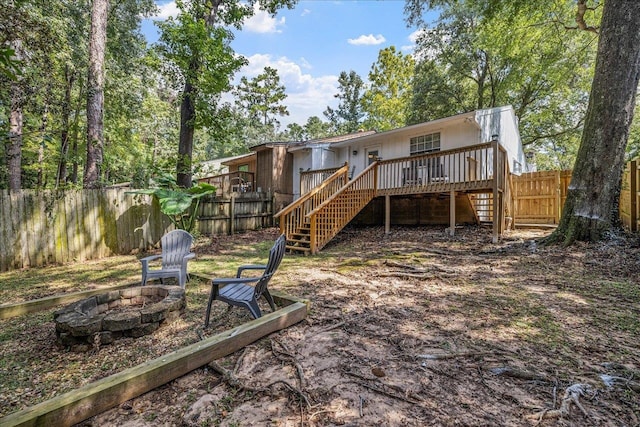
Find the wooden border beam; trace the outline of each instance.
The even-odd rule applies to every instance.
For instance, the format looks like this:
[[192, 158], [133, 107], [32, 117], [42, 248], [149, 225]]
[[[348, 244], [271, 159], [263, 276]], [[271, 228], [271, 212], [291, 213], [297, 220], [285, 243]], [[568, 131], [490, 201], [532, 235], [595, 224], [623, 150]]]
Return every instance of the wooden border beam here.
[[19, 426], [71, 426], [114, 407], [128, 400], [150, 391], [214, 360], [232, 353], [269, 334], [288, 327], [306, 318], [308, 309], [308, 302], [291, 299], [280, 294], [275, 294], [280, 302], [290, 304], [276, 311], [244, 324], [155, 359], [86, 385], [77, 389], [12, 414], [0, 419], [0, 425], [8, 427]]
[[66, 294], [60, 294], [33, 300], [25, 301], [16, 303], [0, 304], [0, 319], [5, 319], [35, 312], [46, 310], [62, 304], [68, 304], [86, 298], [111, 291], [139, 285], [139, 281], [136, 285], [131, 283], [84, 291], [82, 291]]

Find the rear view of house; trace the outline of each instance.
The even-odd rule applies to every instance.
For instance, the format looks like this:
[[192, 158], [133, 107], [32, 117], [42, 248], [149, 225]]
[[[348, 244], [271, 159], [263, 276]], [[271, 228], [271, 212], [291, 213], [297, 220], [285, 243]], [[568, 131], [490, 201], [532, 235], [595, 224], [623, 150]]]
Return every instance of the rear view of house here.
[[290, 250], [315, 254], [351, 221], [365, 224], [384, 223], [387, 231], [392, 224], [448, 224], [450, 233], [454, 232], [456, 224], [492, 222], [495, 241], [505, 228], [511, 211], [509, 181], [510, 174], [521, 174], [527, 167], [518, 131], [518, 124], [512, 107], [507, 106], [470, 112], [380, 133], [364, 132], [292, 145], [288, 150], [293, 156], [293, 190], [295, 201], [276, 214], [282, 231], [287, 234]]

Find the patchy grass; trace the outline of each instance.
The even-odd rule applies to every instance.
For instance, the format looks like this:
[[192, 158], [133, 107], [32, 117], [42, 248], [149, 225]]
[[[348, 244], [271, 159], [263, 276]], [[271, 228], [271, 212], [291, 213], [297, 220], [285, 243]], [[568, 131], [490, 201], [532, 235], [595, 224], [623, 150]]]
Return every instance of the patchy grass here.
[[[95, 425], [117, 425], [137, 422], [152, 425], [180, 425], [186, 409], [207, 392], [221, 396], [211, 417], [220, 425], [263, 425], [265, 419], [283, 425], [300, 425], [302, 419], [309, 425], [427, 425], [530, 425], [527, 417], [558, 407], [564, 389], [574, 383], [587, 383], [599, 390], [598, 399], [582, 398], [590, 420], [575, 408], [566, 422], [575, 425], [635, 425], [640, 417], [640, 399], [632, 387], [604, 387], [598, 376], [605, 374], [635, 380], [640, 374], [640, 251], [634, 239], [621, 244], [578, 245], [568, 248], [531, 246], [530, 242], [545, 233], [519, 230], [493, 245], [489, 230], [478, 228], [462, 229], [452, 239], [437, 228], [421, 227], [409, 228], [395, 227], [388, 236], [379, 228], [349, 229], [342, 232], [317, 257], [286, 256], [270, 287], [312, 301], [309, 319], [250, 346], [219, 362], [247, 382], [265, 384], [279, 377], [297, 385], [295, 372], [273, 348], [275, 340], [285, 345], [310, 381], [300, 387], [314, 405], [313, 409], [297, 405], [295, 395], [283, 400], [282, 393], [252, 393], [234, 388], [204, 368], [132, 401], [130, 409], [116, 408], [89, 421]], [[86, 354], [71, 353], [54, 345], [53, 310], [0, 321], [0, 416], [101, 378], [249, 320], [247, 312], [214, 302], [213, 329], [201, 330], [210, 282], [193, 279], [187, 286], [188, 309], [179, 320], [143, 338], [121, 340]], [[96, 286], [139, 281], [139, 264], [134, 256], [0, 274], [0, 295], [6, 303]], [[233, 236], [198, 239], [190, 271], [206, 277], [231, 277], [240, 264], [264, 263], [278, 231], [273, 229]], [[535, 380], [491, 374], [495, 366], [506, 366], [537, 373]], [[385, 377], [371, 377], [371, 367], [383, 368]], [[433, 353], [449, 355], [441, 360], [419, 358]], [[386, 395], [375, 391], [374, 387], [388, 386]], [[544, 420], [540, 425], [556, 425], [556, 420]]]

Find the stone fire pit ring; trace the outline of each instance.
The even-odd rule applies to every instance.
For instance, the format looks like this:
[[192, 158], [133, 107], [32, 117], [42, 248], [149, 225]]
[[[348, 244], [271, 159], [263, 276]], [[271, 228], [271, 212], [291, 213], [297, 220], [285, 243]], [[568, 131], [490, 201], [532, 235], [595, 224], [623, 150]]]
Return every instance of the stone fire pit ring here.
[[139, 337], [153, 333], [162, 325], [171, 322], [184, 313], [186, 302], [184, 289], [178, 286], [148, 285], [143, 287], [134, 287], [106, 292], [73, 303], [55, 312], [54, 319], [56, 326], [57, 343], [62, 346], [69, 347], [74, 351], [85, 351], [111, 343], [117, 339], [125, 337]]

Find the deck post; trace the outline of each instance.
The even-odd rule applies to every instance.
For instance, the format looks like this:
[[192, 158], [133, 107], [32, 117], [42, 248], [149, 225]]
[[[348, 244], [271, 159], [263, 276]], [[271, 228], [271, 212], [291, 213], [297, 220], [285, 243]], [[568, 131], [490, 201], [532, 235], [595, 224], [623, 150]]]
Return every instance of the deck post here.
[[231, 235], [235, 234], [235, 197], [232, 193], [230, 200], [229, 223], [229, 234]]
[[449, 234], [453, 237], [455, 233], [456, 220], [456, 193], [453, 189], [450, 192], [450, 223]]
[[493, 181], [492, 185], [493, 195], [493, 237], [492, 239], [493, 243], [498, 243], [500, 231], [500, 216], [499, 211], [500, 207], [498, 186], [499, 180], [498, 173], [499, 175], [498, 167], [499, 163], [498, 154], [499, 156], [498, 141], [494, 139], [491, 143], [492, 147], [493, 159]]
[[389, 195], [385, 195], [385, 234], [390, 234], [390, 197]]

